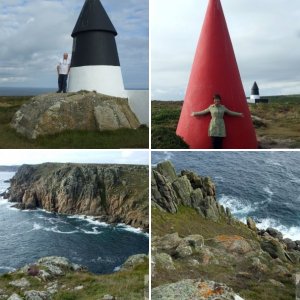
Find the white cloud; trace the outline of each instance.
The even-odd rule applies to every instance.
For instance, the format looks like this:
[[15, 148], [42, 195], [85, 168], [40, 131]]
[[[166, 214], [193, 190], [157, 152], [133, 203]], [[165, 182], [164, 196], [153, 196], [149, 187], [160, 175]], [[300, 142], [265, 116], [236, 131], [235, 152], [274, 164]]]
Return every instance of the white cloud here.
[[[298, 0], [292, 0], [288, 2], [281, 0], [274, 1], [270, 0], [228, 0], [221, 1], [234, 48], [245, 91], [248, 95], [254, 80], [258, 82], [261, 91], [264, 95], [300, 93], [300, 75], [299, 71], [300, 59], [300, 23], [295, 20], [300, 20], [300, 6]], [[195, 52], [206, 10], [208, 1], [192, 0], [187, 1], [177, 0], [153, 0], [151, 13], [152, 19], [151, 30], [152, 82], [152, 99], [183, 100]]]
[[[56, 64], [65, 51], [71, 53], [72, 45], [71, 33], [74, 27], [84, 2], [83, 0], [1, 0], [0, 5], [0, 77], [7, 78], [4, 82], [20, 82], [13, 77], [23, 77], [25, 82], [21, 86], [33, 87], [56, 87]], [[148, 87], [148, 0], [102, 0], [102, 4], [106, 9], [119, 34], [116, 38], [121, 62], [125, 86], [133, 86], [139, 88]], [[21, 66], [25, 68], [17, 73], [12, 69], [2, 73], [1, 68], [17, 68]], [[20, 86], [15, 83], [9, 86]]]

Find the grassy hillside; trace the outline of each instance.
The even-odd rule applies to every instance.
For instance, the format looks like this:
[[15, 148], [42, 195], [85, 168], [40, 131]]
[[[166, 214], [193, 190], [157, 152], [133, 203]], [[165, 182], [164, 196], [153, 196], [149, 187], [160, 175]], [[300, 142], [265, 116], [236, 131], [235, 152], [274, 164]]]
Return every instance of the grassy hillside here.
[[68, 131], [58, 134], [41, 137], [35, 140], [28, 139], [16, 133], [14, 129], [11, 128], [9, 124], [15, 113], [20, 107], [23, 104], [29, 101], [31, 97], [27, 96], [14, 97], [2, 96], [0, 99], [0, 130], [1, 142], [0, 147], [9, 149], [14, 148], [69, 148], [92, 149], [107, 149], [130, 148], [148, 148], [149, 134], [149, 129], [145, 126], [136, 130], [132, 129], [123, 129], [112, 131], [105, 131], [101, 132], [95, 131]]
[[[216, 222], [203, 218], [197, 212], [191, 208], [185, 207], [180, 207], [178, 213], [172, 214], [158, 210], [157, 208], [152, 207], [152, 236], [155, 242], [158, 238], [171, 233], [178, 232], [180, 237], [198, 234], [202, 235], [204, 239], [205, 249], [198, 254], [194, 254], [189, 258], [173, 258], [174, 266], [176, 270], [169, 270], [162, 265], [156, 265], [155, 274], [152, 279], [152, 287], [156, 287], [164, 284], [170, 283], [189, 278], [194, 279], [202, 278], [208, 280], [225, 283], [229, 286], [243, 298], [249, 300], [272, 300], [276, 299], [280, 300], [295, 299], [295, 283], [292, 277], [299, 268], [299, 264], [284, 263], [279, 260], [272, 260], [268, 254], [261, 251], [257, 245], [259, 244], [258, 236], [245, 225], [237, 221], [229, 223], [224, 218]], [[225, 239], [236, 239], [236, 243], [243, 238], [256, 247], [258, 247], [254, 252], [243, 255], [222, 251], [215, 243], [216, 236]], [[253, 262], [259, 258], [260, 263], [256, 266]], [[195, 264], [195, 259], [200, 261], [200, 264]], [[273, 281], [279, 285], [274, 285]]]
[[[266, 104], [249, 104], [252, 115], [261, 119], [261, 124], [255, 124], [257, 136], [262, 148], [300, 148], [300, 95], [290, 95], [288, 96], [278, 96], [266, 97], [270, 99], [270, 103]], [[175, 133], [183, 102], [181, 101], [152, 101], [152, 148], [160, 149], [167, 148], [188, 148], [181, 139], [177, 137]]]

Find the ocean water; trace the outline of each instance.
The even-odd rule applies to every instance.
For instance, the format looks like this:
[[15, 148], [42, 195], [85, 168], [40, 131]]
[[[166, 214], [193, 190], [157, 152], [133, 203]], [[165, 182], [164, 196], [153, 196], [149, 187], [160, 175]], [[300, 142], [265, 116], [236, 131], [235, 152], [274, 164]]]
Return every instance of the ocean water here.
[[218, 201], [226, 207], [229, 207], [234, 215], [243, 222], [246, 222], [246, 217], [250, 216], [256, 221], [259, 228], [264, 229], [271, 227], [278, 229], [283, 233], [284, 237], [288, 237], [296, 240], [300, 240], [300, 152], [277, 151], [271, 152], [195, 152], [187, 151], [171, 152], [166, 151], [162, 152], [152, 152], [152, 165], [155, 165], [159, 162], [166, 160], [172, 161], [178, 173], [184, 169], [192, 170], [203, 176], [210, 176], [214, 181], [216, 185]]
[[34, 96], [47, 93], [52, 93], [56, 92], [57, 88], [34, 88], [18, 87], [20, 88], [12, 87], [0, 87], [0, 96]]
[[[86, 266], [91, 272], [98, 273], [110, 273], [116, 270], [131, 255], [141, 253], [148, 254], [148, 235], [137, 229], [124, 225], [112, 226], [108, 224], [95, 221], [91, 218], [86, 219], [82, 216], [70, 216], [54, 214], [41, 210], [27, 211], [29, 210], [22, 211], [11, 207], [12, 204], [0, 197], [0, 273], [5, 273], [16, 269], [34, 261], [41, 257], [54, 255], [67, 257], [73, 262]], [[4, 191], [9, 187], [9, 183], [3, 182], [12, 177], [15, 173], [7, 172], [0, 172], [0, 193]]]

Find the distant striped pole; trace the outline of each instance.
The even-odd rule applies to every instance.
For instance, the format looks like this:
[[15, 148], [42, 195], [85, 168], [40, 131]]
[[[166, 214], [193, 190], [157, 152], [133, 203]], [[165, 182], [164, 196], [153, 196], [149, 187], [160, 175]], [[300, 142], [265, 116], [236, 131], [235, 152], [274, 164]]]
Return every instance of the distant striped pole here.
[[121, 97], [126, 97], [117, 48], [115, 38], [117, 32], [107, 14], [104, 8], [99, 0], [86, 0], [72, 33], [73, 41], [73, 45], [69, 84], [69, 92], [76, 92], [82, 90], [95, 91], [112, 96]]

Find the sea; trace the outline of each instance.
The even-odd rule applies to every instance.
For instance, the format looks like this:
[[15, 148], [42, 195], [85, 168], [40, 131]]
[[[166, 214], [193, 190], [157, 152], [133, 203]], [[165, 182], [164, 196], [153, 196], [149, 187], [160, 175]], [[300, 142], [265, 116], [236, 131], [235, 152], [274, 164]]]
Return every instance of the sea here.
[[[118, 270], [128, 257], [135, 254], [143, 253], [148, 254], [149, 244], [149, 236], [140, 230], [123, 224], [119, 224], [114, 226], [102, 222], [94, 221], [92, 217], [86, 217], [78, 215], [70, 216], [50, 213], [43, 210], [19, 210], [12, 207], [12, 204], [0, 197], [0, 274], [15, 270], [23, 266], [34, 262], [41, 257], [50, 256], [63, 256], [68, 258], [73, 262], [87, 267], [89, 271], [99, 274], [111, 273]], [[8, 180], [16, 173], [10, 172], [0, 172], [0, 193], [4, 192], [9, 186]]]
[[41, 88], [21, 87], [0, 87], [0, 96], [34, 96], [42, 94], [51, 93], [52, 93], [56, 92], [57, 88]]
[[184, 169], [191, 170], [202, 176], [208, 176], [212, 178], [216, 185], [217, 199], [222, 205], [229, 208], [235, 217], [245, 223], [247, 216], [252, 217], [256, 222], [258, 228], [263, 229], [270, 227], [277, 229], [282, 232], [285, 238], [290, 238], [294, 240], [300, 240], [300, 152], [294, 151], [271, 151], [263, 152], [241, 151], [225, 152], [213, 151], [209, 152], [199, 151], [195, 152], [187, 151], [163, 151], [161, 152], [152, 152], [152, 165], [154, 166], [158, 163], [166, 160], [170, 160], [176, 168], [177, 173]]

